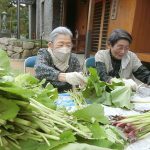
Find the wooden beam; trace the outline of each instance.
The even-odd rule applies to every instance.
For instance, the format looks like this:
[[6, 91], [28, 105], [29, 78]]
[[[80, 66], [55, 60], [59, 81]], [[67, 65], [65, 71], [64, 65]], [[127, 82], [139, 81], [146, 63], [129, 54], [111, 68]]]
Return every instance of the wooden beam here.
[[136, 53], [139, 59], [144, 62], [149, 62], [150, 64], [150, 53]]

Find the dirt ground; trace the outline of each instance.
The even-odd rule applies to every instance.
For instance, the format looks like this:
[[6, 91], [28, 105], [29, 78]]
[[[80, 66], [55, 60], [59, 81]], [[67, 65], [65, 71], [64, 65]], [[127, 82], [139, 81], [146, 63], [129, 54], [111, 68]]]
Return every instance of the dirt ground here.
[[[35, 75], [35, 73], [34, 68], [29, 68], [27, 67], [25, 72], [24, 64], [24, 60], [26, 59], [10, 59], [10, 63], [13, 70], [15, 70], [20, 73], [26, 73], [24, 72], [29, 73], [31, 73], [29, 74]], [[84, 60], [84, 55], [82, 54], [76, 54], [76, 58], [77, 57], [79, 61], [81, 66], [83, 66], [85, 59]]]
[[10, 59], [10, 64], [12, 69], [20, 73], [26, 73], [24, 72], [29, 73], [33, 75], [35, 74], [34, 69], [35, 68], [29, 68], [27, 67], [25, 72], [24, 63], [24, 59]]

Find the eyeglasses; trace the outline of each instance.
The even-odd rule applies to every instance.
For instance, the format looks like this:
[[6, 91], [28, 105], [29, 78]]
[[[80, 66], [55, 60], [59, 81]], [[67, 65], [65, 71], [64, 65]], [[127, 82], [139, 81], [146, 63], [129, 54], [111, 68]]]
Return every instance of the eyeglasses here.
[[59, 43], [53, 43], [56, 45], [54, 46], [58, 48], [66, 46], [68, 48], [72, 48], [73, 46], [73, 44], [71, 43], [57, 42]]
[[120, 51], [123, 50], [128, 51], [130, 49], [129, 46], [116, 46], [116, 50]]

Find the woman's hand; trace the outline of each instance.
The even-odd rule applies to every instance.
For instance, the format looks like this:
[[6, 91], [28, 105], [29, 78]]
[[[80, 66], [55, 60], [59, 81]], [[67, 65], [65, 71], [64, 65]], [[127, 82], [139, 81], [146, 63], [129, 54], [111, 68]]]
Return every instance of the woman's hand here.
[[85, 78], [82, 74], [83, 73], [75, 72], [69, 72], [71, 73], [66, 73], [66, 82], [67, 82], [72, 85], [81, 85], [81, 86], [85, 84], [86, 83], [86, 79]]
[[123, 83], [124, 82], [126, 86], [130, 86], [133, 91], [136, 91], [138, 87], [138, 86], [135, 81], [134, 81], [131, 79], [123, 79]]

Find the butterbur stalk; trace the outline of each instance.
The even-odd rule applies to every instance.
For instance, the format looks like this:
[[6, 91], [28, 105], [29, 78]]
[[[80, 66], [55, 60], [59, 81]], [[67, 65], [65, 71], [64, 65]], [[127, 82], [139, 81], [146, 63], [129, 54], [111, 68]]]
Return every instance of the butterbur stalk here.
[[91, 138], [91, 134], [85, 132], [77, 128], [68, 122], [72, 122], [72, 121], [71, 119], [70, 121], [68, 117], [64, 117], [68, 119], [67, 120], [63, 119], [64, 114], [61, 116], [59, 116], [57, 112], [53, 110], [52, 112], [51, 109], [46, 107], [35, 100], [34, 99], [30, 99], [31, 105], [38, 110], [40, 114], [41, 112], [41, 115], [55, 123], [57, 126], [57, 124], [63, 127], [64, 128], [72, 129], [74, 131], [78, 134], [84, 137], [89, 139]]
[[71, 90], [68, 92], [73, 100], [77, 108], [80, 108], [78, 109], [85, 107], [86, 104], [87, 106], [86, 100], [85, 102], [85, 98], [84, 98], [82, 93], [76, 90], [78, 89], [74, 88], [73, 91]]
[[[3, 134], [3, 131], [5, 134], [5, 131], [9, 133], [3, 136], [0, 136], [0, 146], [8, 148], [11, 145], [17, 149], [20, 149], [19, 140], [23, 140], [30, 139], [40, 142], [45, 142], [48, 146], [52, 145], [50, 143], [51, 140], [59, 141], [60, 140], [60, 136], [64, 131], [69, 130], [71, 129], [74, 134], [78, 134], [86, 139], [90, 139], [92, 136], [92, 134], [88, 132], [83, 131], [77, 127], [75, 126], [80, 123], [76, 122], [78, 121], [74, 121], [75, 118], [73, 116], [66, 114], [68, 113], [59, 112], [55, 110], [53, 110], [47, 107], [33, 99], [31, 99], [29, 103], [24, 102], [14, 101], [15, 102], [20, 106], [20, 110], [18, 114], [15, 118], [7, 120], [0, 119], [0, 134], [4, 135]], [[7, 129], [8, 126], [8, 131]]]
[[6, 121], [2, 119], [0, 119], [0, 126], [3, 125], [7, 124], [6, 123]]
[[118, 127], [123, 130], [123, 131], [131, 143], [132, 142], [133, 142], [139, 139], [141, 139], [147, 137], [149, 134], [150, 136], [150, 112], [146, 112], [148, 113], [138, 114], [140, 115], [135, 115], [124, 117], [123, 118], [119, 117], [121, 119], [116, 119], [116, 118], [114, 119], [118, 121], [114, 121], [113, 124], [114, 125]]
[[30, 126], [31, 124], [31, 122], [30, 121], [19, 118], [15, 118], [13, 121], [13, 122], [21, 124], [26, 126]]

